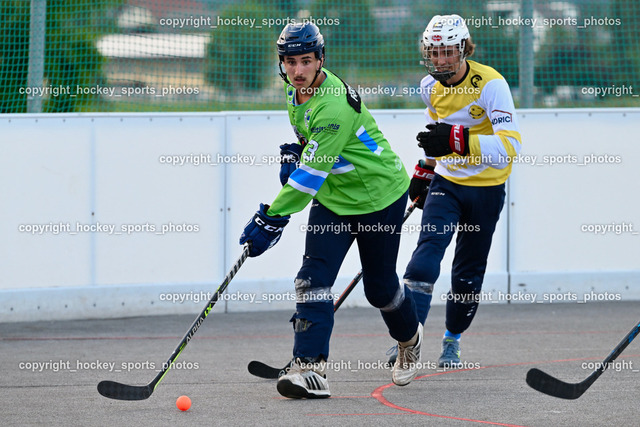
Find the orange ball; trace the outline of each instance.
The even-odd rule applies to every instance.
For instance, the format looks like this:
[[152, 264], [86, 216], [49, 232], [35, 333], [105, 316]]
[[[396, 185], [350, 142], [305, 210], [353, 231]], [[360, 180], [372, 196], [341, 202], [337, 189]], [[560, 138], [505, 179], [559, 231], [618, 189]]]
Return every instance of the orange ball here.
[[190, 408], [191, 404], [191, 400], [188, 396], [182, 395], [177, 399], [176, 404], [177, 408], [182, 411], [186, 411]]

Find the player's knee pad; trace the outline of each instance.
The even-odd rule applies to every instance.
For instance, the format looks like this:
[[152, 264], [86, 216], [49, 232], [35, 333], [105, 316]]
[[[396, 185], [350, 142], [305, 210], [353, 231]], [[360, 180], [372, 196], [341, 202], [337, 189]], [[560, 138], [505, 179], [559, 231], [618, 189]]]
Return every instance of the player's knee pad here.
[[404, 284], [396, 282], [398, 286], [391, 288], [381, 289], [378, 287], [365, 287], [365, 295], [369, 303], [374, 307], [379, 309], [384, 312], [389, 312], [397, 310], [403, 304], [405, 297], [405, 289]]
[[320, 303], [333, 303], [333, 296], [331, 293], [331, 286], [325, 286], [317, 283], [312, 283], [313, 280], [297, 278], [295, 279], [296, 303], [300, 304], [317, 302]]
[[296, 305], [297, 311], [291, 319], [294, 327], [294, 331], [301, 332], [307, 331], [312, 324], [332, 319], [333, 309], [333, 299], [331, 293], [331, 287], [321, 286], [312, 286], [311, 280], [297, 278], [295, 281], [296, 299]]
[[311, 323], [322, 320], [327, 319], [327, 313], [333, 310], [333, 306], [330, 291], [331, 287], [315, 287], [311, 285], [311, 281], [299, 278], [295, 280], [296, 300], [296, 306], [297, 310], [291, 320], [294, 324], [294, 330], [297, 332], [302, 332], [308, 329]]
[[434, 286], [433, 283], [426, 282], [413, 280], [406, 278], [402, 280], [406, 286], [415, 294], [432, 295]]

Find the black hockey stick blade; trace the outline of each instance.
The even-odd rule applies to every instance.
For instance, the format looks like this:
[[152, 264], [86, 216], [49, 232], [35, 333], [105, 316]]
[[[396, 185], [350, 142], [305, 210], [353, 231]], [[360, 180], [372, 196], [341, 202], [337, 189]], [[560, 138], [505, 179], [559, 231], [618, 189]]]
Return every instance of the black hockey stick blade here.
[[631, 330], [592, 374], [583, 381], [578, 383], [568, 383], [560, 380], [536, 368], [530, 369], [527, 374], [526, 381], [529, 386], [538, 391], [554, 397], [566, 399], [578, 399], [597, 379], [634, 339], [640, 331], [640, 322]]
[[564, 382], [536, 368], [534, 368], [529, 370], [526, 377], [526, 381], [529, 386], [536, 390], [551, 396], [566, 399], [578, 399], [587, 390], [597, 377], [594, 373], [585, 380], [576, 384]]
[[118, 400], [143, 400], [148, 398], [153, 393], [153, 389], [150, 385], [142, 386], [135, 386], [127, 385], [112, 381], [105, 380], [107, 381], [101, 381], [98, 385], [98, 391], [102, 396]]
[[272, 367], [262, 362], [253, 360], [248, 365], [248, 369], [249, 373], [255, 376], [266, 379], [277, 379], [285, 372], [288, 365], [281, 369]]
[[241, 255], [205, 307], [190, 327], [178, 346], [153, 380], [147, 386], [136, 386], [128, 385], [112, 381], [101, 381], [97, 387], [99, 393], [105, 397], [118, 400], [143, 400], [149, 398], [157, 386], [164, 377], [210, 313], [218, 300], [220, 295], [225, 291], [231, 281], [245, 261], [249, 254], [250, 249], [250, 245], [246, 244]]

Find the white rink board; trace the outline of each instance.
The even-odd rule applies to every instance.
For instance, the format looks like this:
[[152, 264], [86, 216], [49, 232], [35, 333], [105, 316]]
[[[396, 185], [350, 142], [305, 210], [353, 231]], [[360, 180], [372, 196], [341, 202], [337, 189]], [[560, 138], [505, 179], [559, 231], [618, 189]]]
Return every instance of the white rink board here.
[[[284, 111], [222, 113], [5, 115], [0, 118], [2, 161], [0, 170], [3, 244], [0, 250], [0, 322], [39, 319], [92, 318], [199, 312], [239, 254], [238, 236], [260, 203], [270, 203], [279, 190], [278, 165], [272, 164], [281, 144], [295, 140]], [[640, 203], [636, 195], [639, 175], [634, 160], [640, 156], [640, 147], [634, 141], [640, 117], [640, 109], [520, 110], [519, 115], [524, 148], [508, 184], [507, 200], [494, 237], [483, 293], [492, 293], [492, 302], [511, 291], [515, 300], [552, 298], [569, 300], [585, 293], [600, 299], [607, 292], [621, 299], [640, 299], [640, 269], [634, 259], [640, 246]], [[248, 259], [228, 289], [229, 297], [214, 310], [244, 310], [293, 309], [293, 280], [302, 260], [307, 209], [293, 216], [278, 245], [257, 259]], [[379, 125], [410, 173], [421, 154], [414, 136], [424, 127], [421, 110], [373, 110]], [[34, 235], [19, 229], [24, 225], [68, 224], [72, 230], [77, 224], [111, 226], [121, 233], [49, 231]], [[354, 244], [341, 269], [333, 291], [339, 294], [361, 268]], [[435, 287], [434, 304], [442, 303], [441, 295], [448, 291], [453, 243], [442, 261], [442, 274]], [[401, 278], [419, 234], [404, 233], [398, 263], [398, 274]], [[367, 304], [360, 284], [346, 302], [346, 306]], [[188, 162], [181, 166], [162, 163], [162, 156], [180, 156]], [[422, 212], [417, 210], [406, 224], [417, 225]], [[601, 234], [594, 232], [596, 226], [610, 227]], [[183, 302], [168, 301], [174, 292]], [[123, 231], [124, 225], [134, 227], [130, 234]], [[585, 165], [585, 157], [596, 161]]]

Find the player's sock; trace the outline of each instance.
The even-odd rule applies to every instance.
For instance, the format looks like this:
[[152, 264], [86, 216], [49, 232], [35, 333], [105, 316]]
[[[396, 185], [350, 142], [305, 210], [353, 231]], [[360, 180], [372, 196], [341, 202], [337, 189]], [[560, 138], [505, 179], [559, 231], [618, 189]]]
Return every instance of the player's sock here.
[[461, 336], [460, 332], [459, 334], [454, 334], [447, 330], [446, 330], [444, 334], [443, 338], [453, 338], [457, 340], [458, 341], [460, 341]]

